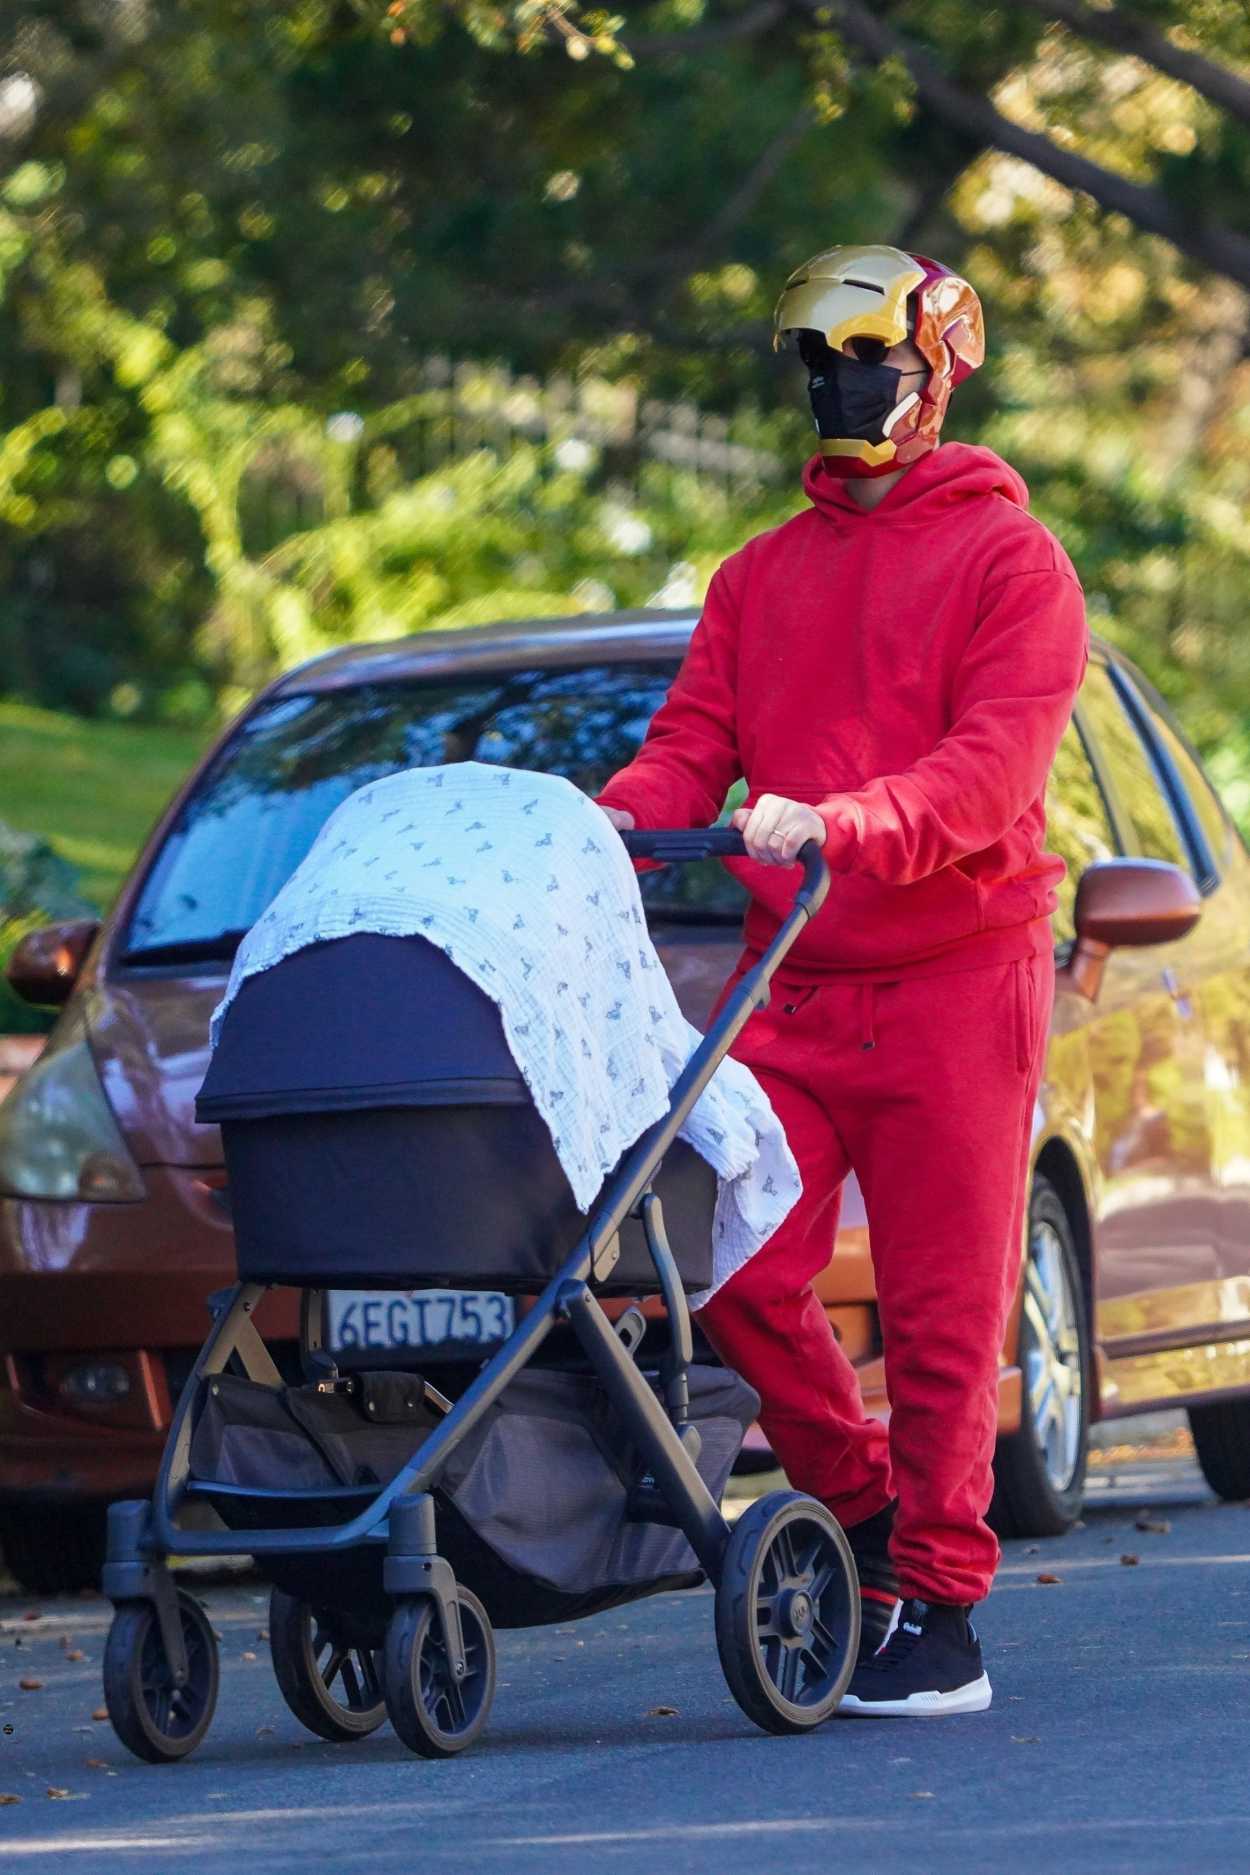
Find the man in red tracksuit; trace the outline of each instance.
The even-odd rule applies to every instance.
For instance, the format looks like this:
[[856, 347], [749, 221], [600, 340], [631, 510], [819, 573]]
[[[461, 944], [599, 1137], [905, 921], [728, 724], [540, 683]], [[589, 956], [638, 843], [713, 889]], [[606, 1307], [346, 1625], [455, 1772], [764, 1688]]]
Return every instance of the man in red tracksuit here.
[[[753, 539], [718, 570], [683, 666], [639, 753], [599, 797], [617, 826], [710, 825], [740, 776], [750, 791], [735, 817], [750, 857], [732, 863], [750, 890], [742, 970], [763, 950], [795, 895], [794, 857], [805, 840], [819, 839], [834, 877], [831, 892], [734, 1050], [766, 1087], [799, 1162], [805, 1193], [784, 1226], [699, 1317], [714, 1347], [761, 1393], [763, 1426], [793, 1485], [824, 1500], [847, 1530], [861, 1571], [865, 1639], [843, 1711], [872, 1715], [980, 1711], [992, 1697], [968, 1610], [991, 1586], [999, 1549], [984, 1517], [991, 1496], [999, 1353], [1021, 1260], [1031, 1126], [1054, 992], [1050, 918], [1064, 862], [1044, 850], [1044, 786], [1087, 661], [1082, 591], [1062, 547], [1029, 513], [1022, 479], [987, 449], [938, 441], [951, 390], [984, 356], [980, 303], [967, 283], [924, 257], [874, 246], [822, 253], [793, 275], [778, 306], [777, 335], [798, 340], [821, 444], [803, 477], [810, 505], [782, 527]], [[853, 1167], [866, 1200], [891, 1412], [889, 1430], [865, 1414], [856, 1378], [811, 1287], [830, 1257], [844, 1178]]]

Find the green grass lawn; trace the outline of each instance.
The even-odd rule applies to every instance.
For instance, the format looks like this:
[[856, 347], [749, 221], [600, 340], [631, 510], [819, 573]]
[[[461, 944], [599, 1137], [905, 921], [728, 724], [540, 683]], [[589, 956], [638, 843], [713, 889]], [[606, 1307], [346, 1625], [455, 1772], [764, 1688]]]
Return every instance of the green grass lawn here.
[[103, 909], [109, 908], [145, 836], [209, 740], [210, 732], [93, 721], [0, 699], [0, 818], [18, 830], [42, 835], [79, 870], [79, 890]]

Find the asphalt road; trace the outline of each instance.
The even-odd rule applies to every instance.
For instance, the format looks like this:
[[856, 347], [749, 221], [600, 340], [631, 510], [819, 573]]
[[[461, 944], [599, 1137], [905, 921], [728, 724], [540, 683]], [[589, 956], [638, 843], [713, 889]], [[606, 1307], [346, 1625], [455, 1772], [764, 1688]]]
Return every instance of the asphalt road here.
[[222, 1640], [222, 1692], [213, 1729], [196, 1755], [180, 1765], [150, 1769], [130, 1759], [105, 1724], [95, 1720], [107, 1603], [0, 1598], [0, 1792], [21, 1800], [0, 1808], [0, 1857], [15, 1870], [196, 1872], [349, 1869], [575, 1875], [650, 1861], [681, 1875], [790, 1875], [795, 1867], [916, 1875], [1245, 1874], [1250, 1860], [1250, 1506], [1216, 1506], [1188, 1460], [1149, 1462], [1094, 1479], [1083, 1528], [1057, 1543], [1008, 1545], [998, 1585], [980, 1621], [996, 1697], [990, 1713], [940, 1722], [836, 1720], [809, 1737], [773, 1739], [755, 1731], [730, 1700], [718, 1671], [708, 1591], [656, 1599], [570, 1628], [500, 1635], [500, 1684], [488, 1734], [464, 1759], [434, 1765], [410, 1757], [386, 1728], [362, 1744], [330, 1746], [304, 1733], [282, 1703], [269, 1670], [263, 1585], [251, 1577], [215, 1581], [203, 1590]]

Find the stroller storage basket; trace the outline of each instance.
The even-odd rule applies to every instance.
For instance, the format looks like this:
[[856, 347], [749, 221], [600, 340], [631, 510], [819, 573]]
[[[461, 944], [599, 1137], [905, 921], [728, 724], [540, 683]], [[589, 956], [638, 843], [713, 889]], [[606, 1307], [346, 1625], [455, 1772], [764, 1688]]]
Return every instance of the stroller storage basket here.
[[[533, 1369], [516, 1376], [477, 1428], [453, 1451], [437, 1491], [441, 1547], [460, 1580], [481, 1598], [496, 1626], [534, 1625], [587, 1613], [695, 1580], [700, 1565], [679, 1529], [631, 1516], [631, 1497], [647, 1469], [599, 1382], [585, 1374]], [[421, 1381], [388, 1373], [358, 1376], [356, 1395], [322, 1394], [312, 1387], [274, 1388], [224, 1374], [208, 1384], [190, 1448], [193, 1488], [232, 1528], [243, 1531], [273, 1519], [276, 1502], [265, 1494], [301, 1487], [316, 1512], [333, 1520], [355, 1513], [427, 1438], [441, 1416], [421, 1403]], [[726, 1370], [696, 1365], [689, 1368], [690, 1420], [700, 1434], [699, 1472], [717, 1501], [759, 1402], [752, 1390]], [[373, 1546], [333, 1558], [297, 1556], [271, 1565], [271, 1573], [293, 1593], [342, 1600], [361, 1617], [385, 1618], [381, 1549]], [[413, 1398], [392, 1424], [382, 1424], [386, 1393], [402, 1395], [406, 1383]]]
[[[245, 982], [230, 1010], [197, 1109], [199, 1119], [221, 1123], [241, 1279], [251, 1281], [391, 1287], [421, 1284], [524, 1290], [542, 1288], [586, 1230], [550, 1137], [508, 1049], [496, 1004], [423, 938], [357, 935], [301, 950]], [[655, 1180], [683, 1284], [693, 1292], [711, 1284], [716, 1175], [685, 1141], [676, 1140]], [[605, 1293], [655, 1292], [656, 1272], [641, 1226], [631, 1218], [621, 1230], [621, 1256]]]

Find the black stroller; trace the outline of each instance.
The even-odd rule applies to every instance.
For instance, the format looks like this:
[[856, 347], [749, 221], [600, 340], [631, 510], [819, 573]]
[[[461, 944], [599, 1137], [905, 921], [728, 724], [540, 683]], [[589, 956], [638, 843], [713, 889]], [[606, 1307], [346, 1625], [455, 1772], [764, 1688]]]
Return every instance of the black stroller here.
[[[222, 1123], [240, 1282], [210, 1302], [216, 1319], [178, 1401], [153, 1498], [112, 1506], [103, 1587], [116, 1606], [103, 1661], [107, 1708], [120, 1739], [150, 1763], [185, 1757], [207, 1732], [219, 1687], [216, 1642], [203, 1608], [169, 1573], [169, 1558], [249, 1553], [272, 1582], [270, 1642], [278, 1685], [297, 1718], [323, 1738], [360, 1739], [389, 1717], [404, 1744], [427, 1757], [450, 1756], [473, 1742], [486, 1725], [495, 1683], [493, 1628], [566, 1620], [649, 1594], [714, 1581], [716, 1641], [728, 1685], [746, 1714], [770, 1732], [803, 1732], [832, 1715], [855, 1668], [860, 1602], [850, 1547], [828, 1509], [802, 1493], [771, 1493], [727, 1525], [718, 1501], [759, 1400], [730, 1372], [694, 1363], [687, 1296], [711, 1282], [715, 1174], [676, 1134], [829, 885], [823, 858], [812, 843], [794, 907], [764, 957], [741, 981], [673, 1087], [669, 1112], [626, 1153], [587, 1218], [578, 1212], [550, 1139], [508, 1050], [496, 1006], [424, 940], [352, 936], [311, 947], [243, 983], [249, 1058], [264, 1061], [259, 1085], [232, 1071], [227, 1020], [199, 1112]], [[479, 1287], [537, 1298], [454, 1404], [407, 1364], [366, 1366], [326, 1347], [326, 1290]], [[280, 1284], [301, 1290], [299, 1372], [281, 1373], [252, 1318], [267, 1289]], [[634, 856], [677, 862], [743, 852], [740, 834], [711, 830], [625, 835]], [[670, 1344], [650, 1374], [638, 1364], [645, 1319], [635, 1305], [611, 1322], [599, 1298], [662, 1295]], [[367, 1059], [325, 1100], [306, 1096], [336, 1049], [348, 1058], [367, 1032]], [[429, 1010], [415, 1079], [411, 1043], [388, 1042], [387, 1009]], [[382, 1022], [361, 1022], [359, 1001], [326, 994], [333, 966], [369, 988]], [[300, 1053], [315, 1011], [320, 1067]]]

